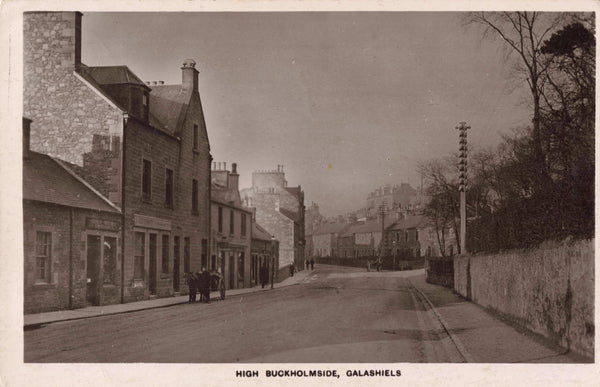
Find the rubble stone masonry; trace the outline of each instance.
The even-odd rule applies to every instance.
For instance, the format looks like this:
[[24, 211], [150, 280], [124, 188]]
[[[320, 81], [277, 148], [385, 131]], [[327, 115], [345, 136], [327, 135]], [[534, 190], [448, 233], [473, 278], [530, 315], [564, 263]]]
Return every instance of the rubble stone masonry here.
[[537, 249], [502, 253], [491, 255], [459, 256], [454, 259], [454, 288], [456, 292], [483, 306], [488, 307], [512, 318], [522, 325], [553, 340], [558, 344], [576, 352], [593, 357], [595, 332], [594, 317], [594, 240], [571, 243], [549, 243]]
[[[83, 167], [85, 154], [92, 152], [95, 134], [109, 138], [122, 136], [123, 126], [123, 112], [87, 84], [75, 71], [80, 62], [81, 44], [81, 14], [76, 12], [29, 12], [24, 14], [24, 116], [33, 120], [31, 127], [31, 146], [32, 150], [47, 154]], [[96, 187], [109, 196], [105, 188]]]

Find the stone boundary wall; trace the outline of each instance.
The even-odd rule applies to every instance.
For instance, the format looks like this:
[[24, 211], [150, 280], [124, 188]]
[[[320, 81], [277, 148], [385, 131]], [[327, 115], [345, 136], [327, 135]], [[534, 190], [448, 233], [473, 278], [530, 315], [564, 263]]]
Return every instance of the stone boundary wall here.
[[452, 258], [426, 258], [426, 282], [443, 286], [449, 288], [453, 288], [454, 282], [454, 277], [453, 262]]
[[481, 305], [506, 315], [525, 327], [552, 340], [556, 343], [573, 351], [588, 356], [594, 356], [594, 240], [588, 240], [571, 243], [547, 243], [534, 250], [504, 252], [493, 255], [480, 255], [456, 257], [454, 261], [454, 290], [461, 295]]

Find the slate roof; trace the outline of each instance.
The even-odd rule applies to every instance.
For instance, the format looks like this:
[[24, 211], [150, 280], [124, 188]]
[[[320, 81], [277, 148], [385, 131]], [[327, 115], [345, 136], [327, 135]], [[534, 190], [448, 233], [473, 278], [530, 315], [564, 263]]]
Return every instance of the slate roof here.
[[150, 111], [151, 119], [154, 119], [161, 123], [165, 130], [172, 134], [176, 134], [183, 123], [188, 106], [192, 96], [192, 91], [183, 91], [181, 85], [153, 85], [150, 95]]
[[242, 210], [247, 212], [251, 212], [251, 210], [243, 206], [240, 199], [239, 194], [235, 190], [224, 187], [214, 183], [211, 183], [211, 201], [222, 204]]
[[298, 213], [293, 211], [288, 210], [284, 208], [280, 208], [279, 211], [281, 213], [287, 217], [295, 222], [300, 222], [300, 217]]
[[[382, 225], [380, 219], [371, 219], [364, 222], [359, 222], [354, 224], [346, 230], [343, 234], [343, 236], [350, 236], [354, 234], [366, 233], [375, 232], [381, 232]], [[396, 220], [389, 217], [384, 218], [384, 228], [386, 229], [396, 222]]]
[[267, 241], [271, 241], [272, 236], [261, 226], [256, 223], [257, 222], [252, 222], [252, 239]]
[[315, 230], [313, 231], [312, 235], [326, 235], [336, 233], [342, 233], [346, 228], [350, 228], [352, 224], [346, 223], [337, 223], [339, 222], [332, 223], [328, 222], [319, 224]]
[[84, 66], [81, 67], [100, 85], [123, 84], [134, 84], [142, 86], [150, 91], [150, 88], [125, 65], [111, 66]]
[[89, 83], [100, 93], [107, 99], [111, 101], [115, 105], [122, 111], [125, 112], [128, 110], [114, 98], [103, 90], [100, 83], [91, 75], [92, 71], [92, 68], [85, 65], [86, 64], [82, 64], [76, 69], [77, 73]]
[[117, 213], [121, 213], [116, 207], [108, 202], [109, 201], [84, 184], [82, 180], [76, 177], [71, 173], [56, 160], [49, 156], [35, 152], [29, 151], [29, 157], [23, 161], [23, 199], [50, 203], [72, 207]]
[[301, 191], [300, 187], [286, 187], [285, 189], [291, 194], [298, 198], [300, 198], [300, 195]]
[[394, 230], [401, 230], [415, 228], [424, 227], [428, 225], [429, 221], [425, 216], [421, 215], [413, 215], [403, 219], [398, 220], [385, 229]]

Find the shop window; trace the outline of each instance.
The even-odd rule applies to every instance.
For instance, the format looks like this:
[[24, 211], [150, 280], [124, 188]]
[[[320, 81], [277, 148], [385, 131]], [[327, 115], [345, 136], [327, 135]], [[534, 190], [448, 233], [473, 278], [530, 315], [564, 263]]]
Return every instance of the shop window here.
[[51, 281], [50, 271], [51, 263], [51, 252], [52, 238], [50, 232], [42, 232], [38, 231], [36, 235], [36, 282], [50, 283]]

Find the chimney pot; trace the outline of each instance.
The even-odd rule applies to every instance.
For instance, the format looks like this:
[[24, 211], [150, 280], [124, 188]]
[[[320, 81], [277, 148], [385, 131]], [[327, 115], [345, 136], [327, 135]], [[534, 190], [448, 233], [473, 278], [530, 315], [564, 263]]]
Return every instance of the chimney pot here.
[[231, 166], [232, 170], [231, 173], [233, 174], [237, 174], [237, 165], [236, 163], [232, 163], [232, 168]]
[[190, 90], [193, 92], [198, 92], [198, 71], [195, 67], [196, 63], [193, 59], [186, 59], [183, 64], [183, 67], [181, 67], [182, 73], [182, 90]]
[[223, 163], [223, 169], [226, 170], [227, 170], [226, 164], [228, 163], [224, 162]]
[[164, 81], [159, 81], [158, 84], [160, 85], [164, 85]]
[[153, 81], [152, 83], [153, 85], [157, 85], [157, 81]]

